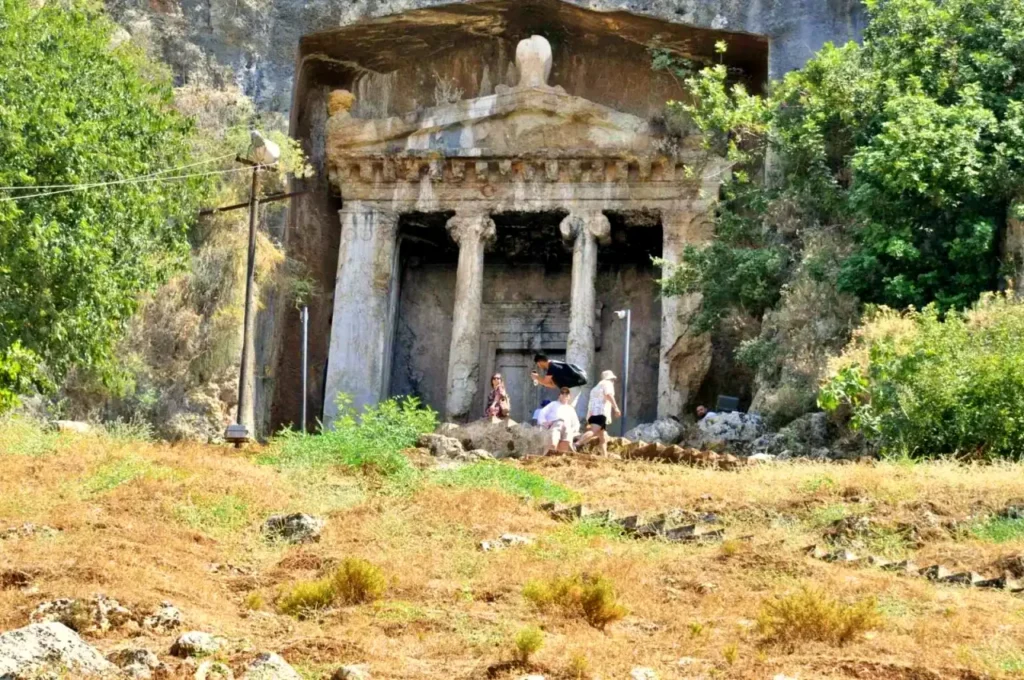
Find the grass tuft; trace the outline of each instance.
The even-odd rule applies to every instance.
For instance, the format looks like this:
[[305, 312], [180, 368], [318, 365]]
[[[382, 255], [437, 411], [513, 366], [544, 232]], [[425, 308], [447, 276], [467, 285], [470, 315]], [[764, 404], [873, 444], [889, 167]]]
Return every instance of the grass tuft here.
[[1024, 539], [1024, 518], [992, 517], [973, 524], [969, 529], [970, 534], [980, 540], [992, 543], [1002, 543]]
[[132, 456], [121, 458], [116, 458], [102, 464], [90, 475], [83, 482], [83, 487], [87, 494], [98, 494], [110, 491], [118, 487], [139, 479], [166, 479], [174, 476], [175, 471], [170, 468], [154, 464], [144, 459]]
[[566, 502], [575, 500], [576, 494], [568, 489], [538, 474], [502, 463], [491, 461], [481, 461], [460, 468], [435, 472], [431, 477], [432, 483], [445, 487], [469, 489], [493, 489], [505, 492], [515, 496], [542, 501]]
[[330, 607], [335, 601], [335, 594], [333, 580], [328, 578], [308, 581], [301, 581], [292, 585], [278, 597], [277, 606], [280, 612], [299, 618], [306, 618]]
[[866, 598], [849, 605], [833, 598], [821, 591], [805, 588], [794, 594], [764, 601], [757, 619], [758, 630], [766, 641], [792, 646], [797, 643], [817, 641], [839, 646], [845, 645], [860, 635], [880, 625], [882, 618], [874, 598]]
[[212, 534], [232, 532], [249, 525], [251, 512], [246, 500], [234, 494], [189, 494], [185, 501], [175, 506], [173, 512], [175, 519], [194, 530]]
[[607, 625], [624, 617], [629, 613], [627, 608], [619, 603], [612, 582], [601, 575], [587, 574], [577, 574], [567, 577], [555, 577], [545, 580], [534, 580], [527, 583], [523, 591], [524, 597], [540, 609], [545, 610], [555, 608], [561, 609], [566, 615], [579, 617], [595, 628], [603, 631]]
[[0, 419], [0, 455], [7, 455], [37, 457], [51, 455], [57, 451], [60, 437], [58, 432], [47, 429], [41, 423], [27, 418], [15, 416], [8, 416]]

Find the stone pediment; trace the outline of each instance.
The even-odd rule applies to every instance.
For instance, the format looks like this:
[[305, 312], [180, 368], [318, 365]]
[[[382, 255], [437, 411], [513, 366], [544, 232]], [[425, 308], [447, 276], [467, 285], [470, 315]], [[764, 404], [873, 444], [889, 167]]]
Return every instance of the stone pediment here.
[[539, 86], [510, 88], [496, 94], [436, 107], [409, 116], [367, 120], [352, 118], [345, 111], [332, 117], [328, 127], [328, 155], [335, 159], [363, 157], [488, 158], [590, 158], [599, 157], [619, 159], [651, 158], [660, 154], [661, 138], [652, 133], [650, 124], [643, 119], [564, 92], [557, 88]]

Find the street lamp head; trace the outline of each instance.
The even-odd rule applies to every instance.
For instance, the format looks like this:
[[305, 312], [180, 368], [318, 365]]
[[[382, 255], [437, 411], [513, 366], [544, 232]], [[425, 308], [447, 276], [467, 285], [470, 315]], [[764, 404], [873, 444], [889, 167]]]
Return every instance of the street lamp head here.
[[258, 131], [254, 129], [250, 132], [251, 140], [248, 156], [250, 161], [263, 165], [271, 165], [277, 162], [280, 158], [280, 147], [272, 141], [266, 138]]
[[614, 312], [615, 316], [619, 319], [625, 319], [629, 311], [630, 310], [619, 310]]

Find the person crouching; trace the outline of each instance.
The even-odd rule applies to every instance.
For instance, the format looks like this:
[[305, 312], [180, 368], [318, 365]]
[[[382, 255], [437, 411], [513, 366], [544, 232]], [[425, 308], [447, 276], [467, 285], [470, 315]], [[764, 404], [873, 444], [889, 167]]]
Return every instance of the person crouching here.
[[542, 409], [538, 419], [538, 425], [550, 432], [550, 447], [560, 452], [574, 451], [572, 443], [580, 430], [580, 423], [578, 415], [571, 404], [572, 396], [569, 388], [564, 387], [560, 389], [558, 399]]

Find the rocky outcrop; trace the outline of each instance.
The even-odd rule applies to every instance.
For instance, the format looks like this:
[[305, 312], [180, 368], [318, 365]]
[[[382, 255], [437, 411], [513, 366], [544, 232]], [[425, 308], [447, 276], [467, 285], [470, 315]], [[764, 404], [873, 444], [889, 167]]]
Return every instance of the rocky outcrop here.
[[294, 513], [287, 515], [273, 515], [264, 522], [262, 529], [263, 534], [269, 538], [295, 544], [318, 542], [325, 525], [324, 519], [303, 513]]
[[639, 425], [630, 430], [624, 435], [626, 439], [635, 441], [656, 442], [668, 445], [678, 443], [683, 437], [685, 429], [682, 423], [672, 418], [665, 418], [652, 423]]
[[371, 677], [368, 666], [363, 663], [358, 665], [346, 665], [339, 668], [332, 676], [331, 680], [370, 680]]
[[184, 658], [209, 656], [221, 650], [225, 643], [223, 639], [207, 633], [198, 631], [189, 631], [179, 636], [170, 648], [170, 652], [173, 656]]
[[495, 458], [518, 458], [528, 455], [541, 455], [550, 447], [550, 433], [538, 427], [501, 420], [481, 419], [458, 428], [457, 435], [465, 451], [482, 450], [489, 452]]
[[275, 653], [263, 653], [249, 663], [241, 676], [242, 680], [301, 680], [301, 676], [280, 656]]
[[699, 421], [695, 445], [700, 448], [711, 449], [723, 449], [738, 452], [746, 453], [753, 442], [765, 432], [766, 428], [760, 416], [753, 413], [730, 412], [726, 413], [710, 413]]
[[125, 648], [109, 653], [106, 658], [126, 675], [131, 678], [138, 680], [148, 680], [156, 676], [168, 675], [169, 671], [168, 667], [160, 661], [156, 654], [144, 648]]
[[48, 670], [58, 673], [73, 673], [84, 677], [110, 675], [116, 671], [116, 667], [108, 661], [95, 649], [83, 641], [73, 630], [58, 622], [32, 624], [23, 628], [0, 634], [0, 680], [26, 680], [43, 676]]
[[115, 600], [102, 595], [86, 599], [62, 598], [40, 604], [30, 615], [30, 620], [34, 623], [58, 622], [79, 633], [99, 633], [123, 626], [133, 620], [132, 612]]

